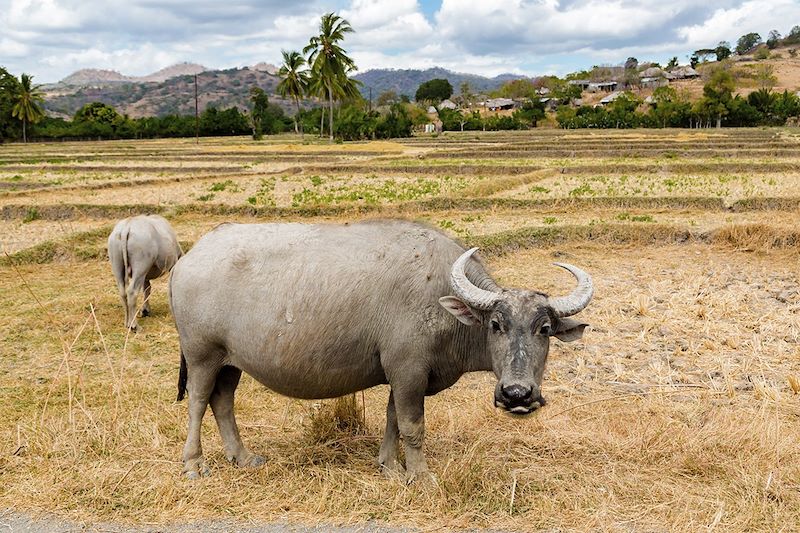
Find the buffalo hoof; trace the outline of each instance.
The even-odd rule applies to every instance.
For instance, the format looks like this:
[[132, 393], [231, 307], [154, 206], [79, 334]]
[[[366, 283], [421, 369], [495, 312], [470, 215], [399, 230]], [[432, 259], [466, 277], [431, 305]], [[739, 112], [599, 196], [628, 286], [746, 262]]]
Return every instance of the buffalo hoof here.
[[255, 468], [263, 466], [266, 462], [265, 457], [251, 453], [242, 459], [234, 458], [229, 459], [239, 467], [250, 468]]
[[184, 469], [184, 473], [187, 479], [192, 480], [197, 480], [201, 478], [210, 476], [211, 472], [210, 468], [201, 460], [191, 461], [185, 465]]
[[420, 472], [408, 472], [406, 476], [406, 484], [427, 488], [438, 488], [438, 481], [435, 475], [429, 471], [422, 471]]
[[394, 480], [401, 481], [405, 479], [405, 468], [398, 461], [394, 460], [394, 461], [378, 464], [382, 475], [386, 478], [390, 480]]

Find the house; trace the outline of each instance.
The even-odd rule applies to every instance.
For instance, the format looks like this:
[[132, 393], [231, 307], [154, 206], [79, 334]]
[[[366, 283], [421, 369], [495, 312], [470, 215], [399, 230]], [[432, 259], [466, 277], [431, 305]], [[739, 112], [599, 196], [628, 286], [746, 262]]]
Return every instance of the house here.
[[638, 73], [641, 78], [658, 78], [663, 77], [664, 73], [662, 69], [657, 67], [650, 67]]
[[485, 107], [492, 111], [505, 110], [514, 108], [515, 104], [513, 100], [508, 98], [495, 98], [486, 100], [483, 104]]
[[677, 80], [684, 79], [690, 79], [699, 78], [700, 74], [696, 70], [690, 66], [682, 66], [674, 69], [670, 72]]
[[567, 82], [569, 85], [578, 86], [583, 90], [587, 90], [591, 84], [591, 80], [571, 80]]
[[547, 95], [551, 92], [549, 88], [545, 87], [541, 87], [536, 91], [538, 95], [543, 96]]
[[669, 83], [667, 79], [659, 76], [660, 77], [644, 77], [640, 78], [640, 86], [644, 88], [657, 88], [668, 84]]
[[450, 100], [449, 99], [445, 99], [440, 103], [439, 108], [443, 108], [453, 110], [457, 109], [457, 105]]
[[618, 98], [624, 93], [621, 92], [614, 92], [600, 100], [599, 104], [604, 106], [609, 104]]
[[586, 89], [590, 92], [597, 92], [601, 91], [606, 92], [612, 92], [617, 90], [618, 86], [618, 82], [614, 81], [606, 81], [602, 82], [590, 82]]
[[551, 111], [555, 111], [558, 106], [558, 100], [554, 98], [548, 97], [540, 98], [540, 102], [544, 105], [546, 109]]
[[433, 106], [429, 106], [427, 109], [427, 113], [430, 114], [434, 114], [438, 115], [438, 113], [437, 109]]

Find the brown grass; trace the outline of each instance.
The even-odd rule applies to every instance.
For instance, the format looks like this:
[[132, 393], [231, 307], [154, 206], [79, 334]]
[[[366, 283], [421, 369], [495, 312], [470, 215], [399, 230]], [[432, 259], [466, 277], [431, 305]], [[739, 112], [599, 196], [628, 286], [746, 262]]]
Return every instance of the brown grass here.
[[[28, 513], [48, 512], [89, 525], [104, 521], [149, 525], [232, 519], [237, 523], [365, 524], [369, 521], [440, 531], [481, 528], [521, 531], [792, 531], [800, 524], [800, 314], [796, 198], [737, 198], [729, 208], [721, 197], [619, 197], [490, 198], [541, 179], [536, 167], [564, 170], [565, 176], [622, 173], [722, 173], [731, 169], [777, 180], [777, 187], [791, 188], [780, 171], [795, 172], [795, 158], [783, 154], [716, 161], [698, 157], [700, 144], [725, 153], [756, 142], [781, 150], [774, 130], [473, 133], [411, 139], [394, 144], [297, 145], [286, 137], [260, 144], [238, 139], [204, 140], [199, 149], [187, 140], [8, 146], [0, 158], [0, 171], [31, 158], [99, 160], [107, 153], [131, 174], [98, 174], [101, 187], [119, 188], [119, 206], [54, 194], [48, 203], [31, 194], [43, 229], [70, 220], [70, 230], [0, 260], [0, 397], [0, 507]], [[426, 402], [427, 456], [440, 484], [433, 489], [382, 478], [375, 464], [383, 428], [388, 388], [380, 387], [336, 401], [313, 402], [284, 399], [245, 377], [235, 401], [244, 440], [268, 461], [264, 468], [244, 471], [227, 463], [211, 413], [204, 422], [203, 444], [213, 477], [190, 483], [181, 477], [180, 451], [186, 432], [186, 405], [174, 403], [178, 361], [177, 336], [167, 307], [165, 280], [154, 283], [153, 316], [141, 320], [142, 332], [130, 336], [122, 329], [122, 310], [104, 254], [104, 242], [114, 220], [146, 209], [169, 216], [186, 246], [221, 220], [347, 220], [392, 216], [429, 220], [481, 249], [500, 283], [560, 294], [571, 289], [572, 278], [550, 264], [558, 260], [579, 265], [595, 277], [596, 297], [581, 317], [593, 325], [580, 343], [553, 342], [544, 384], [548, 407], [525, 419], [507, 417], [492, 407], [493, 375], [473, 374]], [[104, 185], [180, 158], [221, 167], [226, 153], [258, 177], [268, 170], [260, 161], [296, 157], [298, 181], [316, 173], [314, 157], [340, 157], [325, 168], [344, 182], [358, 166], [366, 173], [481, 174], [458, 198], [441, 197], [381, 205], [325, 205], [300, 208], [202, 204], [188, 198], [172, 206], [142, 200], [155, 187]], [[409, 162], [409, 155], [431, 155], [479, 146], [531, 153], [528, 163], [426, 164], [426, 159]], [[564, 161], [536, 152], [535, 143], [608, 149], [610, 157]], [[666, 162], [625, 162], [626, 153], [679, 142], [689, 157]], [[32, 208], [8, 196], [0, 197], [0, 218], [20, 226]], [[632, 215], [651, 215], [652, 221], [633, 222]]]
[[[557, 293], [570, 287], [547, 263], [555, 253], [590, 270], [599, 284], [597, 297], [585, 316], [596, 328], [582, 344], [556, 345], [544, 387], [550, 405], [535, 417], [516, 420], [491, 408], [492, 376], [470, 375], [454, 388], [428, 400], [428, 454], [440, 486], [433, 491], [381, 478], [374, 464], [383, 428], [386, 389], [382, 387], [342, 403], [295, 401], [270, 393], [246, 377], [236, 400], [245, 440], [268, 460], [265, 469], [241, 470], [226, 463], [211, 414], [204, 423], [204, 445], [214, 476], [193, 484], [182, 479], [178, 460], [185, 431], [185, 405], [173, 403], [177, 366], [177, 340], [166, 306], [163, 281], [154, 288], [153, 317], [142, 321], [143, 332], [127, 338], [121, 327], [121, 311], [104, 261], [3, 269], [2, 298], [17, 310], [0, 331], [4, 339], [0, 393], [5, 412], [0, 428], [4, 450], [0, 458], [0, 505], [26, 511], [47, 510], [77, 520], [158, 523], [233, 516], [236, 520], [356, 523], [370, 519], [398, 524], [448, 528], [483, 527], [519, 529], [658, 529], [679, 531], [716, 525], [722, 530], [775, 530], [800, 520], [798, 407], [788, 378], [800, 374], [784, 336], [799, 337], [796, 317], [788, 330], [782, 325], [791, 312], [773, 304], [770, 293], [797, 281], [779, 255], [763, 259], [774, 273], [763, 270], [762, 261], [696, 247], [658, 248], [629, 259], [622, 273], [615, 258], [627, 255], [624, 248], [576, 246], [512, 254], [492, 263], [500, 279], [511, 285], [531, 285]], [[715, 289], [730, 284], [751, 289], [733, 293]], [[642, 291], [648, 296], [647, 313], [638, 312]], [[762, 317], [758, 324], [748, 319], [746, 308]], [[697, 319], [698, 306], [705, 307], [705, 318]]]

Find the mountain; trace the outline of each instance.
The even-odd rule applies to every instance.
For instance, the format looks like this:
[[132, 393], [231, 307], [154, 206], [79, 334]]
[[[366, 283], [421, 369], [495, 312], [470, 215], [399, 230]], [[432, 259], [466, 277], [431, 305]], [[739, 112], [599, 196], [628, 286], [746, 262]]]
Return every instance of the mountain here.
[[135, 78], [131, 81], [154, 82], [162, 82], [175, 77], [186, 75], [192, 75], [199, 74], [208, 70], [207, 68], [201, 65], [192, 63], [184, 62], [164, 68], [156, 72], [140, 78]]
[[498, 88], [507, 81], [524, 78], [525, 76], [510, 74], [504, 74], [491, 78], [473, 74], [458, 73], [439, 67], [435, 67], [423, 70], [415, 69], [375, 69], [356, 74], [354, 78], [362, 82], [361, 92], [368, 98], [371, 87], [373, 98], [386, 91], [394, 91], [399, 95], [408, 95], [412, 100], [420, 84], [429, 80], [443, 78], [448, 80], [454, 88], [454, 93], [458, 94], [461, 83], [465, 82], [469, 83], [471, 92], [475, 93], [491, 91]]
[[[50, 116], [69, 118], [86, 103], [101, 102], [112, 106], [119, 112], [134, 117], [174, 114], [193, 114], [195, 110], [194, 74], [184, 74], [170, 77], [163, 81], [138, 81], [145, 78], [156, 79], [177, 72], [191, 72], [203, 67], [183, 63], [144, 77], [131, 80], [119, 79], [120, 74], [97, 74], [111, 71], [80, 71], [64, 79], [72, 79], [76, 85], [70, 86], [63, 83], [42, 87], [45, 94], [45, 109]], [[293, 103], [274, 95], [279, 79], [268, 71], [267, 66], [259, 65], [258, 69], [250, 67], [205, 71], [197, 75], [198, 104], [201, 112], [209, 106], [224, 108], [235, 106], [244, 109], [250, 108], [249, 91], [253, 86], [262, 87], [270, 96], [270, 100], [288, 111], [295, 109]]]
[[[271, 101], [278, 104], [291, 114], [295, 111], [293, 103], [274, 94], [279, 80], [276, 75], [278, 68], [264, 62], [248, 67], [219, 70], [208, 70], [200, 65], [189, 63], [178, 64], [141, 77], [128, 76], [112, 70], [89, 69], [79, 70], [57, 83], [43, 86], [45, 97], [45, 109], [50, 116], [69, 118], [86, 103], [102, 102], [112, 106], [119, 112], [134, 117], [174, 114], [194, 114], [194, 75], [197, 74], [199, 108], [201, 112], [210, 105], [222, 108], [236, 106], [242, 109], [250, 109], [249, 92], [253, 86], [261, 87], [268, 93]], [[413, 97], [420, 84], [434, 78], [447, 78], [458, 94], [461, 82], [468, 82], [473, 93], [483, 92], [495, 89], [507, 81], [525, 77], [512, 74], [505, 74], [491, 78], [471, 74], [459, 73], [436, 67], [424, 70], [413, 69], [403, 70], [378, 69], [357, 74], [355, 78], [363, 82], [362, 92], [367, 98], [371, 87], [373, 99], [388, 89]]]
[[45, 88], [83, 87], [95, 85], [99, 86], [119, 83], [134, 82], [162, 82], [177, 76], [197, 74], [209, 70], [202, 65], [184, 62], [167, 67], [146, 76], [129, 76], [113, 70], [95, 69], [81, 69], [69, 75], [55, 84], [48, 84]]
[[115, 83], [131, 81], [133, 79], [116, 71], [99, 69], [81, 69], [71, 74], [54, 85], [79, 86], [101, 83]]

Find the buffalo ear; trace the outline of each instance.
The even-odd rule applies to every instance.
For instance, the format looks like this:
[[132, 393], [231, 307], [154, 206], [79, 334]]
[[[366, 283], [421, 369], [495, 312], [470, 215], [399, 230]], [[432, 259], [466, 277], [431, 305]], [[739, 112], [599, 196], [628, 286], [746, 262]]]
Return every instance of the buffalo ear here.
[[582, 338], [584, 330], [589, 324], [570, 319], [571, 318], [562, 318], [557, 320], [556, 328], [552, 335], [564, 342], [571, 342]]
[[439, 302], [442, 306], [445, 309], [462, 323], [471, 326], [480, 325], [480, 318], [472, 308], [471, 308], [459, 298], [452, 296], [444, 296], [439, 299]]

